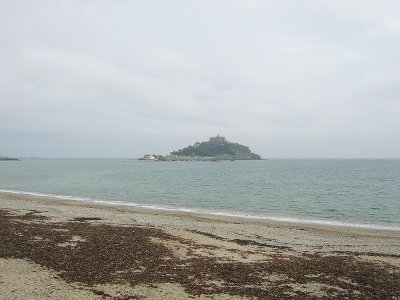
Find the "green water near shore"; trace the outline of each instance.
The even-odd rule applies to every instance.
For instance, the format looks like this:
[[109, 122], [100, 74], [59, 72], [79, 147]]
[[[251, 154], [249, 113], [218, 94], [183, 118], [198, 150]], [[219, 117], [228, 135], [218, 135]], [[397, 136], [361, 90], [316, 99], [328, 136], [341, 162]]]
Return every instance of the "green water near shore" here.
[[1, 162], [0, 167], [0, 189], [67, 196], [87, 201], [100, 200], [109, 202], [158, 208], [266, 218], [296, 222], [359, 226], [377, 228], [381, 227], [400, 230], [400, 160], [330, 160], [284, 159], [253, 161], [189, 162], [152, 162], [118, 159], [35, 159], [29, 160]]

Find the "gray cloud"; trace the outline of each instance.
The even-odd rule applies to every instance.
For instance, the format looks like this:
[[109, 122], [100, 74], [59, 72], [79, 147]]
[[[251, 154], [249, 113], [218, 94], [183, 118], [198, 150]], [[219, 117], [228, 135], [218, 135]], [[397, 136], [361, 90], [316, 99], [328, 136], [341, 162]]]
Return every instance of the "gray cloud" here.
[[0, 154], [26, 156], [138, 156], [151, 151], [164, 153], [219, 133], [233, 140], [250, 145], [252, 149], [266, 157], [397, 157], [400, 152], [400, 92], [398, 85], [400, 74], [400, 21], [397, 15], [399, 4], [394, 1], [252, 1], [117, 1], [12, 1], [0, 3], [0, 65]]

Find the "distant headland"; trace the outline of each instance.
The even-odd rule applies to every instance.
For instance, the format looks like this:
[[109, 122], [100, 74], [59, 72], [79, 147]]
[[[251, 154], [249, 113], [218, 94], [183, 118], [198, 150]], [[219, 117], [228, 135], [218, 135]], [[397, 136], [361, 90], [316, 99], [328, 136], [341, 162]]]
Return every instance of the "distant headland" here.
[[19, 159], [11, 157], [5, 156], [0, 156], [0, 161], [19, 161]]
[[153, 154], [147, 154], [138, 160], [153, 161], [206, 161], [229, 160], [260, 160], [262, 156], [251, 152], [248, 146], [246, 146], [236, 143], [228, 141], [225, 137], [218, 135], [214, 137], [210, 137], [208, 141], [202, 142], [197, 142], [193, 145], [191, 145], [179, 150], [173, 151], [168, 155], [165, 156]]

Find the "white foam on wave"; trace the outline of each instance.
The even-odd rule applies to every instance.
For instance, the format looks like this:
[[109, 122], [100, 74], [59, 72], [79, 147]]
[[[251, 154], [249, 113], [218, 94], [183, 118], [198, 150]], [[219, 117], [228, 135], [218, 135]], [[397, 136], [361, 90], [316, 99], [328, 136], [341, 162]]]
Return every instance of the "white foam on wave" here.
[[8, 193], [52, 198], [62, 200], [67, 200], [87, 202], [111, 205], [117, 205], [134, 207], [154, 210], [176, 212], [183, 212], [196, 214], [200, 214], [247, 219], [256, 220], [265, 220], [289, 223], [308, 225], [335, 226], [340, 227], [345, 227], [376, 230], [400, 231], [400, 226], [392, 226], [377, 224], [368, 224], [354, 223], [331, 220], [309, 219], [304, 219], [292, 217], [274, 216], [261, 216], [242, 213], [234, 213], [219, 211], [202, 210], [198, 209], [182, 208], [177, 208], [155, 205], [151, 205], [120, 201], [114, 201], [74, 196], [61, 195], [22, 191], [16, 190], [0, 189], [0, 192]]
[[301, 224], [308, 225], [322, 225], [327, 226], [350, 227], [368, 229], [381, 230], [400, 231], [400, 226], [391, 226], [375, 224], [368, 224], [354, 223], [338, 221], [329, 220], [313, 219], [303, 219], [292, 217], [270, 216], [260, 216], [244, 214], [237, 213], [215, 212], [209, 212], [209, 214], [230, 217], [236, 217], [248, 219], [261, 220], [267, 220], [280, 222]]
[[31, 195], [29, 196], [45, 197], [54, 198], [64, 200], [84, 201], [91, 202], [96, 202], [97, 200], [89, 198], [84, 197], [80, 197], [63, 195], [50, 194], [35, 192], [29, 192], [25, 191], [13, 190], [0, 189], [0, 192], [8, 193], [12, 194]]

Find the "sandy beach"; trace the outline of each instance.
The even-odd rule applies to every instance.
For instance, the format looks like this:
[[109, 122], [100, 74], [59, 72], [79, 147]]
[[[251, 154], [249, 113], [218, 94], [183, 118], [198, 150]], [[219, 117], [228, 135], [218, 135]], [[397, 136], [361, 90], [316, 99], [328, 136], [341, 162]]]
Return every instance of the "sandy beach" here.
[[0, 249], [0, 294], [3, 299], [239, 299], [400, 299], [400, 232], [342, 227], [308, 225], [166, 211], [149, 210], [133, 207], [109, 205], [6, 193], [0, 193], [1, 234]]

